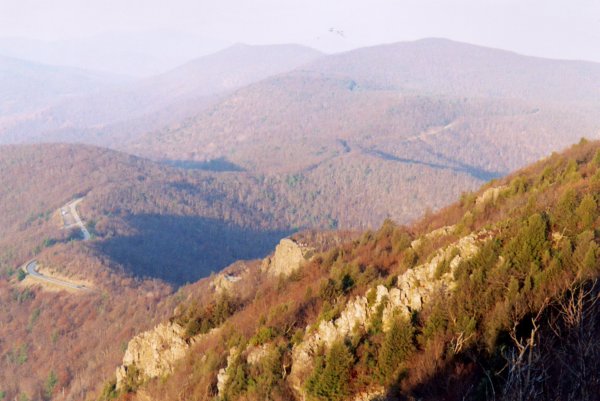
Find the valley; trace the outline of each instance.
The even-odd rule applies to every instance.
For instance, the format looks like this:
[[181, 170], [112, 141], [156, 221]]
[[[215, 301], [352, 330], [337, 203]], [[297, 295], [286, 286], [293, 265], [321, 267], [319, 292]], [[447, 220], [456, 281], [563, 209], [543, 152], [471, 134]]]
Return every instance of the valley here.
[[600, 147], [600, 63], [539, 58], [445, 39], [432, 38], [360, 48], [330, 55], [301, 45], [236, 45], [192, 60], [161, 74], [133, 77], [0, 56], [0, 401], [309, 400], [498, 400], [537, 399], [592, 400], [600, 388], [596, 372], [598, 323]]

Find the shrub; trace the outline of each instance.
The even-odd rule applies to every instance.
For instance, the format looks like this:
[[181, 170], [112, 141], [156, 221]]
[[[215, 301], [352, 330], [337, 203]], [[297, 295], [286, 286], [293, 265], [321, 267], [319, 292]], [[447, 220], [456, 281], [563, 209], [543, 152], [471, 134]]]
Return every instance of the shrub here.
[[283, 354], [281, 349], [273, 347], [261, 358], [259, 362], [254, 365], [249, 367], [250, 376], [249, 385], [249, 391], [256, 393], [263, 400], [267, 400], [271, 399], [271, 393], [281, 382], [283, 378], [282, 371], [282, 358]]
[[132, 365], [127, 366], [126, 374], [123, 381], [122, 390], [125, 393], [129, 393], [136, 392], [139, 387], [143, 384], [143, 380], [142, 375], [140, 371], [135, 364], [130, 364]]
[[52, 370], [49, 374], [45, 382], [44, 389], [44, 394], [48, 399], [52, 398], [52, 395], [56, 386], [58, 382], [58, 379], [55, 372]]
[[20, 269], [19, 268], [17, 277], [18, 281], [22, 281], [26, 278], [27, 274], [24, 270]]
[[116, 385], [116, 380], [112, 379], [105, 384], [101, 393], [98, 399], [98, 401], [108, 401], [117, 398], [118, 392], [117, 394]]
[[250, 339], [250, 344], [255, 345], [260, 345], [264, 344], [270, 340], [274, 337], [276, 333], [274, 329], [271, 327], [262, 326], [258, 330], [254, 336]]

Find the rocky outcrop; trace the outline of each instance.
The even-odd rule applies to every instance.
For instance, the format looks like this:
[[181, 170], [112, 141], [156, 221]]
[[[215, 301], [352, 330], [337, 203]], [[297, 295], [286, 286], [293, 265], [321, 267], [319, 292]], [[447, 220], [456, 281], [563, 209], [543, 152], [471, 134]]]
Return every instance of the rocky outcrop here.
[[229, 354], [227, 358], [227, 365], [219, 370], [217, 376], [217, 388], [219, 397], [222, 397], [225, 392], [230, 380], [230, 368], [234, 362], [240, 355], [239, 351], [237, 347], [233, 347], [229, 350]]
[[476, 199], [475, 204], [477, 208], [481, 208], [488, 204], [495, 204], [498, 199], [504, 190], [506, 190], [509, 188], [506, 186], [501, 186], [497, 187], [493, 187], [486, 190]]
[[[311, 330], [309, 325], [306, 329], [305, 340], [296, 346], [293, 350], [293, 359], [292, 370], [288, 379], [293, 388], [300, 393], [303, 393], [302, 384], [303, 380], [312, 370], [312, 365], [316, 354], [321, 347], [329, 347], [338, 340], [344, 339], [351, 335], [355, 329], [368, 330], [381, 305], [383, 308], [382, 320], [384, 332], [388, 329], [394, 316], [398, 314], [403, 315], [408, 318], [412, 312], [420, 310], [431, 298], [435, 294], [452, 290], [454, 286], [453, 273], [462, 260], [471, 258], [477, 254], [480, 243], [490, 238], [490, 233], [483, 231], [462, 238], [458, 241], [438, 251], [430, 261], [408, 270], [397, 278], [397, 286], [389, 289], [381, 285], [369, 290], [365, 296], [358, 296], [348, 302], [338, 318], [334, 320], [320, 322], [316, 329]], [[448, 265], [448, 270], [442, 271], [438, 268], [442, 265]], [[376, 290], [375, 297], [368, 293]], [[373, 299], [370, 304], [369, 298]]]
[[128, 370], [133, 366], [142, 381], [146, 379], [165, 376], [172, 373], [175, 362], [184, 357], [191, 343], [184, 340], [184, 328], [175, 323], [161, 323], [153, 329], [142, 333], [133, 338], [129, 343], [123, 359], [123, 364], [116, 370], [117, 388], [121, 388], [128, 374]]
[[210, 282], [210, 286], [217, 294], [230, 293], [233, 291], [236, 284], [244, 279], [248, 274], [250, 270], [247, 263], [244, 261], [238, 261], [228, 267], [215, 275]]
[[215, 277], [211, 283], [211, 288], [218, 294], [226, 293], [230, 293], [233, 289], [235, 283], [239, 282], [242, 278], [240, 276], [229, 274], [220, 274]]
[[421, 237], [416, 239], [411, 242], [411, 246], [414, 250], [420, 247], [424, 240], [430, 240], [447, 236], [455, 232], [456, 226], [452, 225], [453, 226], [445, 226], [430, 232]]
[[230, 383], [231, 375], [235, 373], [232, 370], [238, 358], [244, 358], [246, 363], [251, 366], [259, 364], [268, 353], [273, 350], [273, 345], [268, 343], [258, 346], [250, 345], [243, 351], [237, 347], [233, 347], [229, 349], [226, 366], [219, 370], [217, 376], [217, 383], [218, 397], [222, 399]]
[[284, 238], [278, 244], [272, 257], [265, 258], [262, 264], [261, 270], [272, 276], [288, 276], [300, 267], [300, 265], [311, 258], [315, 250], [304, 243], [300, 243], [288, 238]]
[[386, 401], [387, 399], [385, 390], [382, 386], [371, 390], [359, 393], [354, 396], [353, 401]]
[[265, 344], [258, 346], [249, 346], [246, 350], [247, 355], [246, 360], [249, 365], [255, 365], [261, 362], [264, 357], [272, 350], [272, 346], [269, 344]]

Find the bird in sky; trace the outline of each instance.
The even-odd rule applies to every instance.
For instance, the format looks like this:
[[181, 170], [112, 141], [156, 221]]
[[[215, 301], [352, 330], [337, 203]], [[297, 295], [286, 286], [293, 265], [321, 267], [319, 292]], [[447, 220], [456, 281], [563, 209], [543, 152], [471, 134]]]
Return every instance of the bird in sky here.
[[333, 27], [331, 27], [330, 29], [329, 27], [329, 32], [335, 34], [336, 34], [343, 38], [346, 38], [344, 31]]

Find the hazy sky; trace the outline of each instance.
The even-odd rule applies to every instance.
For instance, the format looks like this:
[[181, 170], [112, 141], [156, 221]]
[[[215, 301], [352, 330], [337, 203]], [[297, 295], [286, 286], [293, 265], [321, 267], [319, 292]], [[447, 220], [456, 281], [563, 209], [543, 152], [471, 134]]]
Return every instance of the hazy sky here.
[[[294, 42], [317, 46], [326, 51], [343, 50], [353, 47], [428, 37], [441, 37], [514, 50], [522, 53], [552, 57], [586, 59], [600, 62], [600, 0], [287, 0], [4, 0], [0, 0], [0, 37], [13, 36], [51, 40], [80, 38], [110, 31], [140, 31], [157, 30], [176, 31], [233, 42], [243, 42], [252, 44]], [[344, 33], [329, 32], [331, 27]]]

